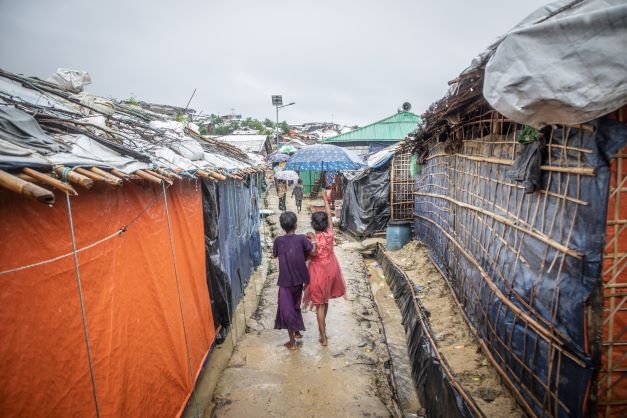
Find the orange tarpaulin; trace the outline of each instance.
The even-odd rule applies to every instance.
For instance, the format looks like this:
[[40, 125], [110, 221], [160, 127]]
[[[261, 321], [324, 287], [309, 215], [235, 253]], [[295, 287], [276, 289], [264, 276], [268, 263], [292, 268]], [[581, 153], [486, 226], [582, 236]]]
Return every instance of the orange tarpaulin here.
[[[163, 189], [159, 185], [127, 183], [121, 188], [98, 185], [70, 200], [73, 222], [97, 399], [101, 417], [151, 416], [166, 417], [180, 414], [192, 389], [192, 383], [214, 339], [213, 323], [206, 280], [201, 192], [196, 182], [180, 181], [167, 190], [171, 235], [168, 229]], [[56, 192], [57, 203], [49, 207], [6, 191], [0, 190], [0, 342], [0, 416], [96, 416], [95, 406], [72, 249], [69, 216], [65, 195]], [[121, 234], [112, 235], [122, 228], [127, 228]], [[31, 265], [21, 270], [5, 271]]]

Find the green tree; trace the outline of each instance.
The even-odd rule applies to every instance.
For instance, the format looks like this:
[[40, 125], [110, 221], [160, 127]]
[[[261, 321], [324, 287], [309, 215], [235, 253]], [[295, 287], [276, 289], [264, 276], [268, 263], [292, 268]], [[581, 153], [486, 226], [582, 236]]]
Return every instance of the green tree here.
[[264, 125], [269, 128], [274, 128], [274, 122], [268, 118], [267, 118], [263, 121], [263, 125]]
[[290, 129], [289, 126], [286, 121], [282, 121], [279, 125], [279, 127], [282, 133], [285, 134], [289, 133]]

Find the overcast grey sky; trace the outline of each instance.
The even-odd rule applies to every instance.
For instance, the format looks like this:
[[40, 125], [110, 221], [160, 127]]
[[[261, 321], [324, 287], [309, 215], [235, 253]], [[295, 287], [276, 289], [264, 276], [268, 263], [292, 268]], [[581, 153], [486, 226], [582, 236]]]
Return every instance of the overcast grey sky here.
[[288, 0], [177, 0], [0, 0], [0, 67], [14, 72], [46, 78], [60, 67], [88, 70], [94, 82], [86, 89], [96, 94], [127, 99], [132, 93], [140, 100], [184, 106], [194, 88], [198, 89], [190, 107], [209, 113], [228, 113], [232, 107], [238, 113], [260, 118], [275, 118], [269, 95], [282, 93], [285, 102], [294, 100], [297, 104], [281, 111], [280, 118], [289, 122], [328, 121], [350, 124], [364, 124], [389, 116], [404, 101], [411, 101], [415, 113], [421, 113], [444, 94], [448, 83], [496, 38], [549, 0], [310, 0], [306, 1]]

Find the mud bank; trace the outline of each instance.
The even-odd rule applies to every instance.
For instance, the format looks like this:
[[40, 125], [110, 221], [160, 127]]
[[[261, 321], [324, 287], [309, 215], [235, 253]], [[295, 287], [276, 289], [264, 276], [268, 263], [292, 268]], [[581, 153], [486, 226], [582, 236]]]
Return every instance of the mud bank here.
[[377, 259], [381, 264], [403, 314], [407, 331], [410, 337], [410, 352], [412, 356], [414, 377], [418, 384], [418, 394], [429, 417], [449, 416], [521, 417], [525, 416], [510, 393], [502, 384], [498, 375], [482, 352], [457, 306], [443, 277], [428, 258], [427, 250], [418, 241], [412, 241], [401, 250], [394, 252], [385, 252], [381, 247], [377, 253]]

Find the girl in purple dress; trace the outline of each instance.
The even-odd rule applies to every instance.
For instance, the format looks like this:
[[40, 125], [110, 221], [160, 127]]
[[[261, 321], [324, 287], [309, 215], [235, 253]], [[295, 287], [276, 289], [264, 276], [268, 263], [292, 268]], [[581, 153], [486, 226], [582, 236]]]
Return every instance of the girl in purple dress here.
[[279, 271], [278, 284], [279, 288], [277, 312], [274, 329], [288, 329], [289, 341], [283, 345], [291, 350], [296, 350], [295, 338], [302, 337], [299, 332], [305, 330], [300, 306], [302, 297], [303, 286], [309, 283], [309, 275], [306, 263], [307, 256], [316, 254], [315, 246], [305, 235], [295, 234], [297, 222], [297, 217], [295, 213], [288, 211], [281, 214], [279, 222], [286, 235], [277, 237], [273, 244], [273, 256], [279, 258]]

